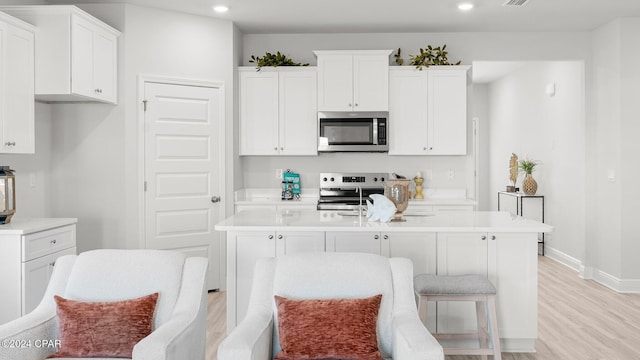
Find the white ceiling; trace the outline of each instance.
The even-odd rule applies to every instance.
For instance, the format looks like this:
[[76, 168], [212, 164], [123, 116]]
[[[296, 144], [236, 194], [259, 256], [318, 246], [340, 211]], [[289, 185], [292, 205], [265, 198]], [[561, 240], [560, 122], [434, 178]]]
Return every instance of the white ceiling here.
[[[475, 3], [475, 8], [469, 12], [460, 12], [455, 5], [463, 0], [32, 0], [51, 4], [86, 3], [128, 3], [214, 17], [233, 21], [243, 33], [298, 33], [381, 32], [446, 32], [495, 31], [578, 31], [591, 30], [618, 17], [631, 16], [640, 16], [640, 0], [530, 0], [523, 6], [501, 6], [507, 0], [464, 0]], [[212, 5], [225, 4], [231, 9], [223, 15], [212, 12]]]

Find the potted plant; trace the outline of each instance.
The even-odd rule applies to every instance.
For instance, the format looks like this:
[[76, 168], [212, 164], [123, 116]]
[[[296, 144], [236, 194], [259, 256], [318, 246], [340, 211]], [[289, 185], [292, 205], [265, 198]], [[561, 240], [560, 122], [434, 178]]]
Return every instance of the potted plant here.
[[538, 186], [536, 180], [532, 177], [532, 173], [537, 165], [541, 164], [539, 161], [526, 159], [520, 161], [519, 165], [519, 169], [525, 172], [526, 176], [522, 183], [523, 191], [526, 195], [535, 195]]
[[255, 63], [258, 72], [261, 68], [267, 66], [275, 67], [280, 66], [308, 66], [308, 63], [298, 63], [289, 58], [285, 54], [281, 54], [279, 51], [275, 54], [266, 52], [264, 56], [260, 57], [261, 56], [255, 57], [257, 56], [252, 55], [249, 61], [251, 63]]

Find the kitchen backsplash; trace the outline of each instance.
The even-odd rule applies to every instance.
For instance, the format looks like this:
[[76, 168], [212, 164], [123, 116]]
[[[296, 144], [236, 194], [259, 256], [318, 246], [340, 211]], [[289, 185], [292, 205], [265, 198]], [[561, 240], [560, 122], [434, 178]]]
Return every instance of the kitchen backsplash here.
[[278, 188], [282, 181], [276, 177], [276, 169], [291, 170], [301, 174], [302, 189], [317, 189], [319, 185], [319, 172], [394, 172], [413, 179], [417, 171], [422, 171], [425, 182], [425, 187], [446, 188], [466, 188], [469, 196], [474, 196], [474, 189], [473, 169], [473, 160], [473, 156], [390, 156], [386, 154], [368, 153], [328, 153], [315, 157], [279, 157], [251, 156], [243, 157], [244, 167], [244, 184], [235, 188]]

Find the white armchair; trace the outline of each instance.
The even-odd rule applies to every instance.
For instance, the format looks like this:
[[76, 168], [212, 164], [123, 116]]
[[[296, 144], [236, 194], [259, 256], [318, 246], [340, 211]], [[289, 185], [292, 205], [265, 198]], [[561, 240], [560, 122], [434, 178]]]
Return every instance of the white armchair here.
[[220, 345], [218, 349], [218, 360], [244, 360], [271, 359], [280, 351], [274, 295], [298, 299], [362, 298], [382, 294], [377, 324], [378, 346], [383, 357], [399, 360], [444, 360], [443, 349], [419, 320], [413, 288], [413, 273], [412, 264], [408, 259], [383, 257], [378, 255], [359, 253], [303, 253], [274, 258], [260, 259], [255, 266], [253, 283], [247, 315]]
[[[57, 340], [58, 326], [54, 294], [73, 300], [102, 302], [130, 299], [158, 292], [159, 296], [155, 311], [152, 333], [134, 346], [132, 358], [136, 360], [186, 360], [205, 360], [207, 292], [205, 288], [208, 259], [195, 257], [187, 258], [179, 252], [158, 250], [94, 250], [75, 255], [61, 256], [56, 262], [46, 293], [38, 306], [30, 313], [20, 318], [0, 326], [0, 360], [40, 360], [55, 352], [56, 347], [42, 346], [41, 340]], [[30, 341], [31, 346], [4, 346], [8, 344], [19, 344], [21, 339], [25, 345]]]

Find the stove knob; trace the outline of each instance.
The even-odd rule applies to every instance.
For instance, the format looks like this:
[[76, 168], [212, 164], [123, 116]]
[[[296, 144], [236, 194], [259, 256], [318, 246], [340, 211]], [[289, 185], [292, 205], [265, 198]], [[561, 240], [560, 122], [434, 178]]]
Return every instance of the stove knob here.
[[382, 178], [381, 176], [380, 181], [384, 182], [385, 180], [383, 176]]
[[323, 177], [322, 181], [326, 182], [327, 180], [327, 178], [325, 177]]
[[376, 178], [375, 176], [373, 180], [375, 181], [373, 182], [375, 182], [379, 181], [378, 180], [377, 176]]
[[332, 176], [330, 179], [331, 182], [335, 181], [335, 180]]

